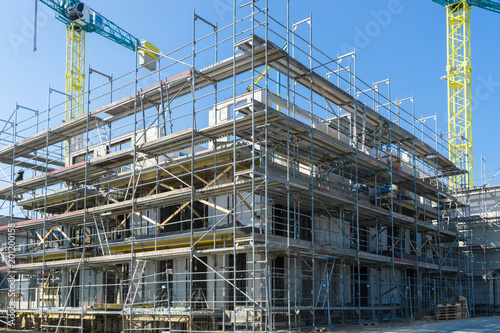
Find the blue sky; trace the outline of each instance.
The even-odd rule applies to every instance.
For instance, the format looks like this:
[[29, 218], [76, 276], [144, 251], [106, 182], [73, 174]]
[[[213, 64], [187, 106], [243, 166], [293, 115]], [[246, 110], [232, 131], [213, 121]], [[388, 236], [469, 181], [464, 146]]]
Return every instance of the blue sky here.
[[[321, 1], [290, 0], [290, 20], [299, 21], [313, 14], [313, 39], [315, 46], [333, 57], [356, 46], [358, 51], [357, 75], [367, 82], [379, 81], [391, 76], [391, 98], [404, 98], [415, 94], [416, 115], [425, 117], [437, 113], [439, 131], [447, 132], [447, 100], [446, 83], [439, 79], [445, 74], [446, 60], [446, 31], [445, 8], [429, 0], [393, 0]], [[47, 104], [47, 89], [50, 84], [54, 89], [64, 90], [65, 54], [65, 28], [43, 4], [39, 4], [38, 50], [33, 52], [32, 28], [34, 5], [33, 0], [2, 1], [4, 17], [0, 22], [0, 41], [1, 47], [0, 60], [2, 77], [0, 95], [2, 101], [0, 118], [7, 118], [18, 103], [31, 108], [43, 110]], [[109, 0], [105, 1], [87, 0], [89, 5], [134, 35], [151, 41], [166, 53], [190, 41], [192, 37], [192, 17], [193, 9], [206, 19], [223, 27], [232, 22], [232, 0], [137, 1], [125, 0]], [[480, 155], [486, 157], [486, 169], [500, 169], [500, 150], [497, 146], [498, 120], [498, 107], [500, 103], [500, 67], [497, 60], [500, 50], [500, 15], [473, 7], [471, 24], [473, 77], [474, 160], [476, 172], [480, 170]], [[95, 34], [88, 34], [87, 39], [86, 64], [116, 76], [134, 68], [135, 58], [133, 53]], [[285, 23], [285, 0], [270, 0], [270, 14]], [[23, 111], [19, 117], [31, 117], [30, 113]], [[248, 2], [237, 0], [238, 5]], [[428, 125], [434, 127], [434, 123], [429, 120]]]

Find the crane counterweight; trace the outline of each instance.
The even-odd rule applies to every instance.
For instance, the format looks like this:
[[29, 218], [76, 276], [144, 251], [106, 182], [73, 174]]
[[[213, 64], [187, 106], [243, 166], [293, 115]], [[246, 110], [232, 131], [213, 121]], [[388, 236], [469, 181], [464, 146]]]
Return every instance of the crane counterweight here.
[[83, 3], [77, 3], [76, 5], [72, 6], [67, 9], [68, 13], [68, 18], [73, 22], [83, 27], [84, 26], [91, 23], [90, 18], [90, 7], [87, 5]]

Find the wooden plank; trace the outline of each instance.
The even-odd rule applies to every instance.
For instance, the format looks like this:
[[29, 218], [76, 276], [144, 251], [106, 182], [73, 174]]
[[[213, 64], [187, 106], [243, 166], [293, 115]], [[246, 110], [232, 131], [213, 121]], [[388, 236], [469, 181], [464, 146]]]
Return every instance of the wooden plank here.
[[167, 223], [172, 219], [188, 205], [189, 205], [190, 202], [186, 202], [173, 213], [158, 226], [161, 226]]
[[139, 212], [134, 212], [134, 214], [142, 218], [155, 225], [159, 224], [156, 221], [149, 217]]
[[164, 156], [172, 162], [179, 166], [180, 167], [185, 171], [194, 174], [192, 175], [201, 181], [205, 184], [207, 184], [209, 183], [202, 178], [197, 175], [192, 171], [191, 171], [185, 167], [184, 166], [173, 159], [165, 154], [162, 156]]
[[[190, 204], [190, 201], [189, 201], [185, 203], [178, 209], [165, 220], [160, 224], [160, 226], [166, 224], [189, 204]], [[206, 188], [210, 186], [223, 176], [225, 175], [225, 173], [232, 169], [232, 165], [230, 165], [224, 170], [214, 179], [207, 183], [203, 188]]]
[[174, 189], [175, 191], [175, 188], [171, 186], [161, 183], [158, 184], [163, 187], [173, 191]]
[[417, 252], [417, 250], [415, 246], [413, 244], [410, 238], [408, 237], [407, 232], [409, 230], [405, 229], [404, 230], [404, 236], [406, 237], [414, 251]]
[[[252, 207], [247, 203], [239, 192], [236, 193], [239, 198], [247, 208], [251, 211], [252, 211]], [[260, 219], [260, 215], [259, 217], [254, 211], [254, 216], [259, 219]], [[230, 182], [229, 178], [227, 176], [225, 177], [227, 182]]]
[[189, 205], [186, 207], [188, 208], [193, 211], [193, 212], [198, 218], [203, 219], [205, 218], [199, 214], [195, 209], [191, 208], [191, 206]]
[[75, 244], [67, 235], [60, 227], [55, 227], [55, 229], [59, 230], [59, 231], [63, 237], [70, 241], [70, 242], [73, 246], [77, 246]]
[[74, 206], [75, 202], [72, 202], [70, 206], [69, 206], [65, 212], [66, 213], [68, 213], [73, 206]]
[[112, 232], [107, 236], [109, 240], [113, 234], [117, 232], [120, 227], [124, 224], [125, 224], [126, 221], [132, 214], [133, 213], [129, 213]]
[[[34, 250], [38, 249], [38, 247], [39, 247], [44, 244], [44, 243], [47, 238], [52, 232], [54, 228], [51, 228], [46, 234], [44, 238], [40, 243], [40, 244], [37, 245]], [[37, 231], [36, 230], [36, 234], [39, 236], [40, 236]]]
[[227, 214], [233, 215], [233, 213], [231, 211], [217, 205], [208, 201], [202, 199], [198, 199], [196, 200], [204, 204], [213, 208], [221, 211]]

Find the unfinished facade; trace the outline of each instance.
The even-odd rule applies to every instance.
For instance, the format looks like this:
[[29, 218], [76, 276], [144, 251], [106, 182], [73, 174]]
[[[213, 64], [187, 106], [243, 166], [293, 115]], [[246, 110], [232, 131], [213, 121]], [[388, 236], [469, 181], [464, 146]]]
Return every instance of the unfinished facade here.
[[[21, 166], [35, 170], [26, 172], [23, 180], [0, 187], [0, 198], [10, 204], [12, 212], [25, 214], [25, 221], [16, 222], [16, 235], [27, 235], [30, 242], [16, 248], [16, 266], [3, 268], [16, 276], [17, 326], [90, 332], [237, 331], [293, 330], [375, 320], [430, 316], [442, 299], [469, 297], [471, 280], [468, 240], [461, 231], [466, 211], [447, 188], [446, 177], [462, 172], [451, 163], [438, 140], [428, 127], [422, 132], [411, 108], [407, 112], [400, 101], [388, 100], [377, 86], [365, 84], [355, 73], [355, 52], [335, 59], [324, 54], [312, 44], [312, 18], [293, 24], [275, 22], [262, 1], [236, 10], [233, 23], [220, 29], [195, 15], [193, 41], [160, 59], [156, 73], [146, 73], [139, 69], [88, 90], [86, 115], [63, 122], [65, 103], [57, 104], [55, 94], [35, 126], [28, 121], [2, 133], [11, 143], [0, 149], [0, 161], [10, 165], [12, 178]], [[350, 66], [340, 66], [340, 58], [350, 61]]]
[[483, 185], [473, 187], [469, 192], [469, 199], [471, 222], [471, 247], [473, 255], [473, 272], [474, 276], [473, 285], [473, 296], [474, 310], [476, 315], [491, 315], [500, 313], [500, 240], [499, 236], [500, 230], [500, 210], [499, 206], [500, 198], [500, 186], [496, 185], [491, 185], [483, 181]]

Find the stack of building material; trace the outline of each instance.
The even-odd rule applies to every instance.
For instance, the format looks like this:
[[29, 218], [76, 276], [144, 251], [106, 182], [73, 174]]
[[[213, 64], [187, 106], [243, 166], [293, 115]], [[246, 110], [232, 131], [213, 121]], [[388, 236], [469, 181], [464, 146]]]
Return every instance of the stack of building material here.
[[470, 316], [468, 308], [467, 300], [466, 297], [462, 296], [459, 296], [459, 301], [461, 305], [462, 313], [462, 318], [469, 318]]
[[446, 306], [442, 304], [438, 304], [436, 307], [436, 320], [447, 320], [447, 315]]
[[464, 316], [462, 315], [463, 311], [463, 308], [461, 303], [454, 300], [445, 300], [444, 299], [443, 304], [438, 304], [436, 308], [436, 319], [439, 320], [449, 320], [460, 319]]

